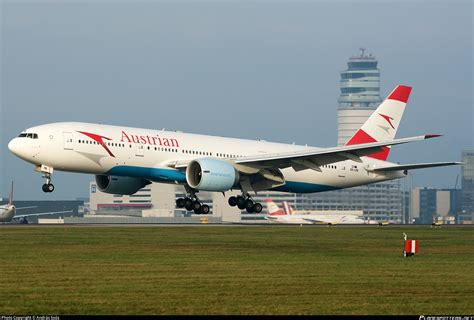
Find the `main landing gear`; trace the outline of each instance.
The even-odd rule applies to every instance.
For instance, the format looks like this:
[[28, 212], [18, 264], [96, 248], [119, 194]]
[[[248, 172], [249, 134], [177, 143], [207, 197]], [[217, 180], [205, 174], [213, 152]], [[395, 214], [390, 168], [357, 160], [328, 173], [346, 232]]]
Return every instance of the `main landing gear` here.
[[194, 211], [195, 214], [209, 214], [210, 212], [210, 207], [207, 205], [202, 203], [199, 199], [195, 194], [196, 193], [191, 193], [190, 195], [184, 198], [179, 198], [176, 200], [176, 204], [178, 208], [184, 208], [188, 211]]
[[242, 210], [246, 209], [247, 213], [259, 213], [261, 212], [263, 208], [261, 204], [253, 201], [253, 200], [248, 194], [244, 196], [231, 196], [228, 200], [229, 205], [233, 207], [236, 206], [240, 209]]

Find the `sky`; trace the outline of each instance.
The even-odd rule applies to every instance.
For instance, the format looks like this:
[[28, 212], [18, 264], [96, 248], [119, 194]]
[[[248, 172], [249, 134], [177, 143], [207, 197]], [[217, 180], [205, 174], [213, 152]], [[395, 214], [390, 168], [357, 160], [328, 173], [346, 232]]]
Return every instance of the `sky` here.
[[[31, 165], [12, 155], [7, 148], [8, 142], [25, 128], [45, 123], [63, 121], [80, 121], [169, 130], [328, 147], [337, 145], [337, 100], [339, 93], [340, 71], [346, 69], [348, 57], [358, 54], [360, 47], [364, 47], [378, 59], [381, 72], [381, 94], [384, 98], [397, 84], [414, 86], [397, 138], [430, 133], [444, 134], [443, 138], [393, 147], [388, 161], [405, 163], [460, 160], [462, 149], [474, 149], [473, 64], [473, 5], [471, 1], [136, 1], [46, 1], [0, 0], [0, 127], [0, 195], [8, 195], [10, 181], [15, 180], [17, 200], [73, 199], [87, 196], [92, 175], [57, 172], [53, 175], [54, 193], [44, 194], [41, 190], [43, 180]], [[413, 171], [413, 185], [453, 189], [460, 167], [450, 167]]]

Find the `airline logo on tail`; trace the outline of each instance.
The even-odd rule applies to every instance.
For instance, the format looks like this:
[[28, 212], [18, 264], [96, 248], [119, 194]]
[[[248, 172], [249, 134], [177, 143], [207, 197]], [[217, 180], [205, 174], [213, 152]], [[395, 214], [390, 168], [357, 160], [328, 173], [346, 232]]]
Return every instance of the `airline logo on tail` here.
[[395, 129], [394, 124], [393, 126], [392, 120], [394, 120], [394, 118], [388, 116], [380, 113], [378, 114], [385, 119], [389, 124], [392, 128], [393, 129]]
[[[367, 143], [386, 141], [394, 140], [397, 130], [401, 120], [412, 89], [410, 86], [398, 85], [391, 93], [380, 105], [364, 124], [349, 140], [346, 144], [346, 146]], [[368, 156], [380, 160], [386, 161], [391, 147], [381, 147], [382, 151]]]
[[283, 210], [279, 208], [277, 204], [274, 203], [272, 199], [266, 199], [265, 201], [267, 206], [268, 214], [268, 215], [272, 216], [285, 215], [291, 215], [295, 214], [293, 209], [289, 203], [285, 201], [283, 203]]
[[271, 199], [267, 199], [265, 200], [267, 207], [268, 215], [272, 216], [285, 215], [286, 215], [284, 211], [279, 208]]

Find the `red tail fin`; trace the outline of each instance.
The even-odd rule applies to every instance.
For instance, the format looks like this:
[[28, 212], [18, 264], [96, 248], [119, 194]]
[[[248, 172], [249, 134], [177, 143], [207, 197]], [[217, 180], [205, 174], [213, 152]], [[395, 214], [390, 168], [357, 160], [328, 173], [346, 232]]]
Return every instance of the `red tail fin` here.
[[11, 187], [11, 192], [10, 192], [8, 205], [11, 206], [13, 203], [13, 182], [12, 180]]
[[[411, 92], [411, 87], [402, 85], [398, 85], [380, 105], [364, 124], [352, 137], [345, 145], [352, 145], [382, 141], [389, 141], [394, 139], [399, 126], [408, 100]], [[386, 161], [391, 147], [381, 147], [382, 151], [367, 156], [370, 157]]]

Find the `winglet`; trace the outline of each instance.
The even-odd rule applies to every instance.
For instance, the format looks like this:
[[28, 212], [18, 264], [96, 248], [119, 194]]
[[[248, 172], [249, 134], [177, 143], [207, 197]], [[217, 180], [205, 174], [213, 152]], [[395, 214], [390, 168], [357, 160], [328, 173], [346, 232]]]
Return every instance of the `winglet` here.
[[440, 134], [427, 134], [426, 136], [425, 134], [425, 139], [427, 139], [439, 137], [444, 136]]

